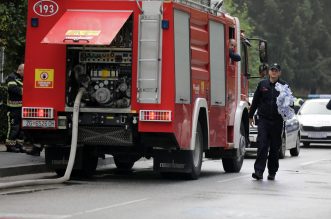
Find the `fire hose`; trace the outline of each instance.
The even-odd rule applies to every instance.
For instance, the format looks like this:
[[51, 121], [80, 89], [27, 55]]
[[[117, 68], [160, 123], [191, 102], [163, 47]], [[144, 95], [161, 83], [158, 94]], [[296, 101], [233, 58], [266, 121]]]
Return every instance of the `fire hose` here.
[[77, 146], [78, 130], [78, 120], [80, 104], [82, 96], [86, 90], [85, 88], [80, 88], [80, 89], [75, 99], [73, 113], [73, 117], [72, 134], [70, 152], [69, 158], [66, 170], [64, 176], [60, 177], [61, 178], [49, 179], [44, 179], [28, 180], [16, 181], [12, 182], [0, 183], [0, 189], [4, 189], [16, 187], [27, 186], [36, 185], [57, 184], [62, 183], [69, 180], [70, 178], [74, 163], [76, 155]]

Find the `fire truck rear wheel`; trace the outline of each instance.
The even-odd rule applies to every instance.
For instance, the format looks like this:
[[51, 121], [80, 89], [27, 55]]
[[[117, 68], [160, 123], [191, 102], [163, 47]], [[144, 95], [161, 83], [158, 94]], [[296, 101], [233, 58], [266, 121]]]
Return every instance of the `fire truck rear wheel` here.
[[246, 143], [245, 132], [244, 124], [245, 123], [241, 122], [240, 131], [240, 135], [239, 146], [237, 150], [239, 150], [237, 154], [238, 154], [238, 156], [231, 158], [222, 158], [222, 162], [225, 172], [240, 172], [243, 162], [245, 153], [244, 151], [246, 147]]
[[201, 171], [202, 162], [203, 150], [203, 140], [202, 129], [200, 124], [198, 121], [197, 126], [197, 131], [195, 139], [195, 147], [193, 151], [190, 151], [189, 155], [190, 157], [188, 160], [190, 163], [187, 165], [191, 166], [191, 172], [187, 174], [188, 179], [192, 179], [194, 180], [199, 178]]
[[91, 177], [95, 172], [97, 167], [98, 161], [98, 156], [96, 148], [91, 146], [84, 146], [83, 155], [82, 165], [82, 169], [77, 172], [79, 172], [78, 174], [83, 177]]
[[54, 171], [56, 172], [57, 176], [61, 177], [64, 176], [66, 170], [64, 169], [55, 169]]

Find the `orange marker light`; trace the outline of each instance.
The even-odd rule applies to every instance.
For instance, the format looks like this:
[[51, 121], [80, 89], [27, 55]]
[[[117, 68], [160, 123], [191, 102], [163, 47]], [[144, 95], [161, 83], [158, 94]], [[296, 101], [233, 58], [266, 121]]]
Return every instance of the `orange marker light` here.
[[153, 111], [149, 112], [149, 120], [155, 120], [155, 113], [156, 112]]

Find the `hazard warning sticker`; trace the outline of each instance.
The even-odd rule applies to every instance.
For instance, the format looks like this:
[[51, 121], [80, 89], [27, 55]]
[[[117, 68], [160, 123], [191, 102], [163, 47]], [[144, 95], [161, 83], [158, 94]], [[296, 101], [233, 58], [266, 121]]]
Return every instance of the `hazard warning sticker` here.
[[35, 69], [35, 88], [53, 88], [54, 84], [54, 69]]

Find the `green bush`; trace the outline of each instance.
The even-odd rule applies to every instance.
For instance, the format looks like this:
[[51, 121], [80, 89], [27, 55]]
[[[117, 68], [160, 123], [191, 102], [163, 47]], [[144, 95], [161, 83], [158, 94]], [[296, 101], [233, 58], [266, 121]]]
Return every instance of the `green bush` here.
[[6, 106], [7, 98], [7, 87], [5, 86], [0, 86], [0, 123], [0, 142], [4, 142], [6, 138], [7, 132], [8, 123], [7, 122], [7, 104]]

